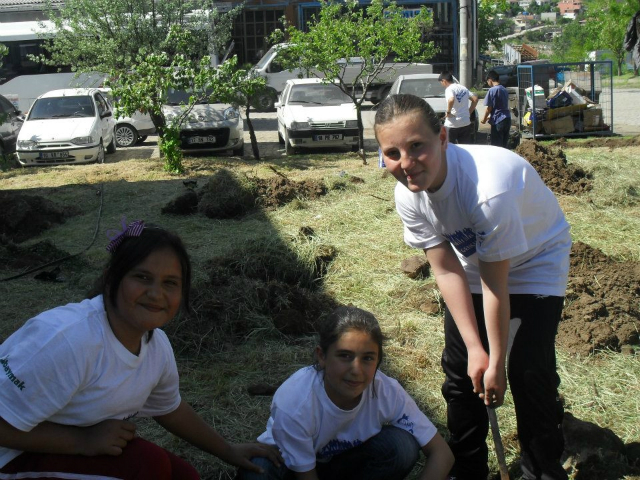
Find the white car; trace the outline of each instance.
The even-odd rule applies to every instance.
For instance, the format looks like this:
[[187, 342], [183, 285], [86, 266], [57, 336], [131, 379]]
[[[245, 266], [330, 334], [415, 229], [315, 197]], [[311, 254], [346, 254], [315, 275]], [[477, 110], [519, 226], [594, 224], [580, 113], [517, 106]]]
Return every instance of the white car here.
[[[423, 98], [433, 109], [443, 123], [447, 109], [447, 102], [445, 96], [445, 88], [438, 79], [440, 74], [408, 74], [408, 75], [399, 75], [390, 88], [389, 95], [396, 94], [412, 94]], [[479, 125], [477, 115], [477, 111], [474, 111], [470, 119], [474, 122], [474, 127], [472, 137], [474, 144]], [[454, 78], [454, 82], [458, 83], [457, 79]]]
[[74, 88], [50, 91], [38, 97], [31, 107], [18, 136], [17, 147], [18, 162], [25, 166], [80, 163], [104, 162], [105, 153], [115, 153], [116, 145], [114, 132], [115, 121], [111, 107], [100, 91], [92, 88]]
[[[147, 136], [155, 134], [156, 130], [149, 114], [138, 112], [134, 113], [132, 117], [120, 116], [116, 118], [115, 135], [116, 145], [123, 148], [133, 146], [138, 143], [146, 140]], [[115, 102], [110, 88], [100, 88], [100, 90], [105, 96], [112, 106]]]
[[275, 104], [276, 108], [278, 125], [278, 135], [280, 143], [285, 145], [285, 151], [287, 155], [291, 154], [298, 148], [341, 147], [347, 146], [356, 151], [358, 147], [359, 137], [356, 108], [350, 97], [340, 90], [338, 85], [316, 78], [290, 79], [286, 83], [279, 101]]
[[[181, 149], [186, 152], [216, 152], [232, 150], [233, 155], [242, 156], [244, 152], [244, 137], [243, 122], [238, 107], [229, 104], [215, 103], [199, 103], [194, 106], [182, 123], [180, 131]], [[163, 105], [163, 113], [168, 123], [183, 114], [185, 107], [189, 102], [190, 93], [182, 90], [169, 89], [167, 98], [169, 104]]]

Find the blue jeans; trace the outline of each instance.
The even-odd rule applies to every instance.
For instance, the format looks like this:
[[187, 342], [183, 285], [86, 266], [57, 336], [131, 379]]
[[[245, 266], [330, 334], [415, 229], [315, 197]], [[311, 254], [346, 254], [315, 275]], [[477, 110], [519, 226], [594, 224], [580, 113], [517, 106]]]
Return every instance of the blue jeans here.
[[[419, 457], [419, 445], [413, 436], [406, 431], [392, 426], [384, 426], [380, 433], [360, 445], [333, 457], [329, 462], [316, 464], [316, 469], [320, 480], [402, 480], [411, 472]], [[294, 473], [285, 466], [277, 467], [268, 459], [260, 457], [254, 457], [251, 461], [265, 469], [263, 474], [254, 473], [241, 469], [237, 478], [243, 480], [285, 480], [294, 479]]]
[[490, 137], [490, 141], [491, 145], [498, 146], [506, 148], [508, 143], [511, 124], [511, 118], [506, 118], [494, 125], [491, 125]]

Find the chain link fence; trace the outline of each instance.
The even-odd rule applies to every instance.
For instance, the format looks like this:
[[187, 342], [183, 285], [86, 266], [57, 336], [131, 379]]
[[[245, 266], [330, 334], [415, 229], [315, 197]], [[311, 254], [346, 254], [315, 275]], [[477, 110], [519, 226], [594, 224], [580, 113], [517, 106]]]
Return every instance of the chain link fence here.
[[612, 61], [597, 61], [595, 62], [563, 63], [556, 64], [544, 63], [532, 65], [519, 65], [517, 69], [518, 84], [516, 100], [515, 115], [521, 137], [532, 139], [593, 135], [612, 135], [614, 131], [612, 71]]

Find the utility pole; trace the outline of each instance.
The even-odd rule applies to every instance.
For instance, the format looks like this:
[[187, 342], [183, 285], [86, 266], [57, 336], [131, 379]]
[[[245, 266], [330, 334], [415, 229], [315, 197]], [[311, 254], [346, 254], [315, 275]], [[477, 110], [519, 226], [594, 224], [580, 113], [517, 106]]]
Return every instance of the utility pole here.
[[471, 59], [469, 53], [470, 44], [469, 39], [470, 0], [460, 0], [459, 13], [460, 37], [459, 54], [459, 68], [460, 76], [459, 80], [465, 87], [470, 87], [472, 82], [471, 73]]

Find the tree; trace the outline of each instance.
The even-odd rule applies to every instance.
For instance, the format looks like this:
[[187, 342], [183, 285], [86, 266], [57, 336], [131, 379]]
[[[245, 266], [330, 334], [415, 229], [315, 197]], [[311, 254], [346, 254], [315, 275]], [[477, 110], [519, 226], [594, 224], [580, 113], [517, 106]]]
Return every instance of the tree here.
[[[422, 8], [418, 15], [408, 18], [403, 15], [403, 11], [394, 1], [387, 3], [382, 0], [374, 0], [365, 7], [359, 7], [357, 0], [350, 0], [344, 3], [327, 0], [321, 0], [321, 9], [318, 16], [310, 23], [308, 32], [304, 32], [285, 22], [284, 31], [275, 31], [271, 38], [274, 43], [287, 39], [290, 45], [283, 52], [282, 65], [286, 69], [300, 68], [312, 75], [336, 80], [339, 88], [349, 96], [356, 106], [359, 132], [359, 148], [363, 163], [367, 164], [363, 144], [363, 128], [361, 110], [367, 91], [379, 76], [394, 70], [396, 62], [426, 62], [437, 52], [433, 42], [426, 40], [434, 22], [428, 9]], [[359, 70], [351, 85], [344, 82], [347, 64], [344, 60], [355, 57], [362, 59]]]
[[588, 45], [591, 50], [609, 50], [617, 65], [617, 74], [622, 76], [622, 67], [626, 53], [623, 44], [628, 21], [634, 14], [637, 3], [630, 0], [619, 2], [616, 0], [592, 0], [586, 5], [585, 18], [586, 22], [585, 27], [588, 33]]
[[[109, 75], [109, 82], [115, 96], [121, 99], [120, 111], [129, 115], [137, 110], [149, 113], [158, 133], [160, 147], [166, 157], [166, 168], [171, 171], [181, 171], [181, 153], [175, 144], [180, 124], [196, 102], [213, 93], [219, 101], [225, 101], [229, 94], [229, 89], [215, 83], [231, 79], [230, 64], [217, 71], [211, 67], [210, 53], [221, 52], [230, 39], [233, 19], [240, 11], [241, 6], [226, 13], [219, 13], [210, 2], [206, 4], [185, 0], [68, 0], [60, 10], [49, 10], [49, 16], [54, 26], [55, 35], [44, 43], [50, 58], [40, 57], [41, 61], [56, 65], [72, 65], [77, 72], [101, 72]], [[184, 109], [186, 113], [168, 124], [161, 107], [169, 87], [180, 88], [191, 87], [194, 93]]]
[[561, 34], [553, 38], [552, 45], [552, 51], [551, 60], [555, 63], [580, 62], [584, 61], [588, 50], [587, 45], [589, 40], [587, 30], [578, 22], [572, 22], [563, 25]]
[[502, 42], [500, 38], [510, 34], [510, 25], [505, 21], [496, 21], [495, 16], [505, 8], [490, 1], [484, 0], [478, 3], [478, 52], [483, 53], [488, 52], [491, 45], [496, 49], [500, 49]]

